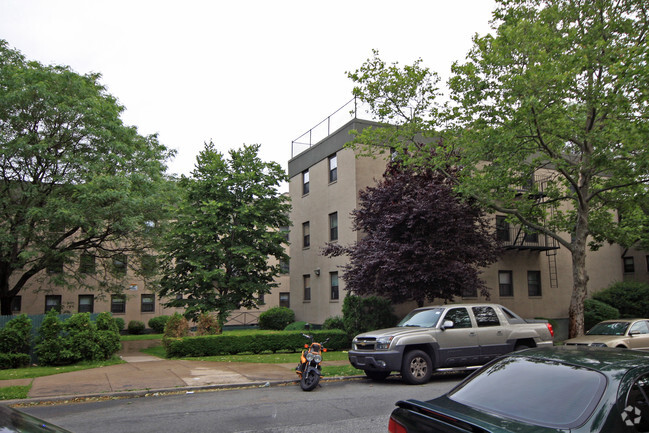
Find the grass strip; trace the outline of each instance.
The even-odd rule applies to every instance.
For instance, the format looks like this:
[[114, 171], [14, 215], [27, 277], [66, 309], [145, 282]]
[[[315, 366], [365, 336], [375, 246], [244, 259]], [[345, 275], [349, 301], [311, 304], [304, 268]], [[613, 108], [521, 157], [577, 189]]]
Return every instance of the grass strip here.
[[14, 369], [8, 369], [0, 370], [0, 380], [32, 378], [52, 375], [62, 373], [102, 367], [125, 363], [118, 356], [114, 355], [111, 359], [102, 361], [86, 361], [72, 365], [62, 366], [33, 366]]
[[23, 399], [27, 398], [29, 392], [31, 388], [31, 384], [24, 386], [18, 386], [0, 387], [0, 400], [6, 400]]

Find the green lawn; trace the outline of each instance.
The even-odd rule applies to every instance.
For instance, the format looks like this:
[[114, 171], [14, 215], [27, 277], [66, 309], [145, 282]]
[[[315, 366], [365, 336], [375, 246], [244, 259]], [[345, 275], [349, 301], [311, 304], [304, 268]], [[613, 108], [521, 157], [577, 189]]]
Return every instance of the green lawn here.
[[114, 356], [110, 359], [105, 361], [83, 362], [72, 365], [62, 366], [33, 366], [21, 368], [0, 370], [0, 380], [32, 378], [68, 372], [94, 368], [124, 363], [118, 356]]
[[0, 387], [0, 400], [7, 400], [22, 399], [27, 398], [31, 385], [25, 386], [20, 386]]

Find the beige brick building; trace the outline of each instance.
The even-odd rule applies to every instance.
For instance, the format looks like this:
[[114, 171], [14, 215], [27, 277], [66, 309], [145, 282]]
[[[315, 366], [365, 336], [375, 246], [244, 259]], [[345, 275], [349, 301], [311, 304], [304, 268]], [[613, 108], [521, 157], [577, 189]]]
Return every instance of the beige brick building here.
[[[340, 267], [347, 260], [343, 257], [329, 258], [322, 256], [321, 249], [327, 242], [337, 242], [346, 245], [357, 240], [360, 234], [352, 231], [350, 213], [358, 205], [358, 192], [380, 179], [385, 169], [388, 155], [383, 158], [357, 157], [351, 149], [344, 147], [351, 138], [349, 134], [350, 130], [360, 130], [375, 123], [359, 119], [352, 119], [339, 129], [295, 156], [289, 162], [289, 193], [292, 203], [291, 221], [290, 306], [296, 313], [297, 319], [321, 324], [328, 317], [341, 315], [343, 299], [346, 293]], [[551, 239], [544, 236], [525, 236], [519, 227], [511, 227], [504, 222], [502, 216], [492, 215], [493, 223], [498, 235], [507, 247], [507, 251], [499, 261], [483, 270], [482, 277], [490, 289], [490, 300], [508, 307], [527, 318], [540, 317], [563, 320], [567, 319], [572, 286], [571, 254]], [[597, 291], [615, 282], [630, 279], [648, 281], [649, 254], [641, 251], [626, 251], [620, 246], [606, 244], [597, 251], [588, 253], [589, 292]], [[457, 302], [479, 300], [470, 290]], [[405, 314], [413, 305], [396, 306], [397, 314]], [[536, 178], [542, 181], [542, 172]]]

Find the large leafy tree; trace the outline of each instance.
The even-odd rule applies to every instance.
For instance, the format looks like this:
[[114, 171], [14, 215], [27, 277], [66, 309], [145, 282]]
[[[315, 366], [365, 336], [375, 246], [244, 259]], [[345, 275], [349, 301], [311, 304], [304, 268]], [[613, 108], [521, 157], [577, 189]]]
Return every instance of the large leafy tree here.
[[180, 188], [184, 195], [177, 208], [177, 218], [173, 223], [163, 250], [163, 273], [161, 295], [172, 297], [168, 306], [185, 307], [185, 316], [195, 320], [203, 313], [216, 312], [221, 329], [231, 311], [240, 308], [255, 308], [259, 303], [262, 295], [267, 294], [275, 286], [274, 279], [280, 272], [279, 262], [288, 258], [285, 252], [285, 235], [280, 229], [289, 225], [289, 204], [286, 196], [278, 193], [278, 186], [286, 180], [286, 175], [278, 163], [261, 161], [258, 155], [259, 145], [244, 146], [238, 150], [230, 150], [228, 159], [216, 150], [213, 143], [208, 143], [199, 155], [191, 177], [183, 177], [180, 181]]
[[[123, 286], [124, 272], [112, 272], [114, 259], [124, 266], [126, 254], [129, 266], [139, 267], [133, 256], [146, 253], [156, 221], [163, 218], [161, 202], [170, 195], [161, 192], [166, 186], [165, 163], [172, 153], [157, 141], [155, 136], [140, 136], [134, 127], [125, 126], [119, 117], [123, 109], [100, 83], [98, 74], [80, 75], [63, 66], [46, 66], [26, 59], [0, 39], [0, 308], [2, 314], [11, 314], [11, 301], [28, 283], [42, 277], [59, 286], [73, 285], [79, 287], [87, 284], [108, 290]], [[79, 268], [79, 259], [83, 255], [87, 266]]]
[[414, 165], [422, 161], [409, 144], [417, 139], [409, 131], [431, 134], [434, 128], [443, 126], [443, 149], [457, 151], [457, 164], [464, 167], [459, 176], [447, 173], [463, 196], [473, 197], [492, 210], [508, 215], [530, 229], [553, 238], [571, 253], [573, 286], [569, 312], [571, 337], [583, 333], [583, 305], [589, 283], [585, 262], [588, 245], [595, 247], [604, 240], [622, 237], [632, 227], [618, 224], [617, 209], [629, 211], [649, 179], [648, 113], [649, 83], [649, 45], [646, 38], [649, 27], [649, 13], [644, 0], [500, 0], [494, 13], [493, 34], [474, 38], [474, 45], [465, 62], [455, 64], [450, 82], [450, 103], [441, 117], [432, 97], [431, 74], [417, 64], [418, 79], [411, 82], [400, 80], [417, 103], [411, 113], [397, 107], [392, 88], [382, 85], [380, 94], [371, 90], [370, 84], [383, 81], [390, 68], [367, 69], [378, 60], [370, 60], [352, 76], [359, 84], [356, 92], [362, 97], [382, 101], [390, 113], [400, 113], [397, 118], [410, 129], [391, 127], [380, 136], [375, 133], [357, 137], [357, 141], [372, 144], [389, 143], [398, 148]]
[[457, 197], [449, 181], [437, 171], [429, 169], [418, 170], [391, 163], [379, 184], [359, 192], [359, 207], [352, 212], [353, 228], [364, 235], [360, 240], [351, 245], [328, 244], [323, 253], [328, 256], [349, 255], [349, 262], [344, 268], [343, 278], [347, 289], [359, 295], [380, 295], [394, 302], [415, 301], [421, 306], [427, 301], [438, 299], [451, 301], [456, 296], [480, 294], [488, 297], [487, 288], [479, 277], [480, 269], [497, 260], [499, 251], [492, 228], [485, 219], [481, 209]]

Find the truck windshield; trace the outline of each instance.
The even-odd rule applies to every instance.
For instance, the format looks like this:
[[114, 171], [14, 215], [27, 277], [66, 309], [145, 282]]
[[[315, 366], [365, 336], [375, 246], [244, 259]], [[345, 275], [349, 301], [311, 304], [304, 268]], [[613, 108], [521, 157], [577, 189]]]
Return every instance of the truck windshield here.
[[443, 308], [436, 308], [432, 309], [420, 310], [415, 310], [408, 314], [405, 318], [401, 320], [397, 326], [402, 327], [435, 327], [437, 324], [444, 310]]

